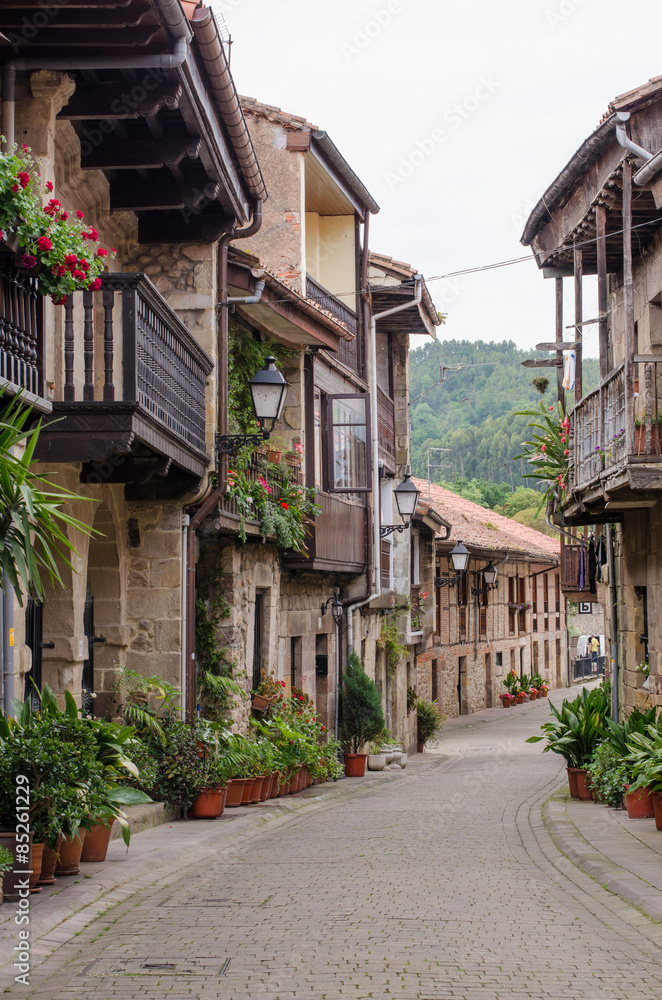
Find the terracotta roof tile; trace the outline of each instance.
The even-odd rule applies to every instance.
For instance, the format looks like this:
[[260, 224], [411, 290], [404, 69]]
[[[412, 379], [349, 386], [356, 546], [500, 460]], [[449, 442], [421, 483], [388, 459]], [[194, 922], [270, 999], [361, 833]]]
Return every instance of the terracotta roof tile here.
[[473, 547], [523, 555], [535, 560], [558, 560], [560, 556], [560, 541], [554, 538], [472, 502], [426, 480], [412, 478], [421, 493], [420, 502], [429, 505], [452, 525], [448, 544], [452, 545], [461, 539], [469, 548]]

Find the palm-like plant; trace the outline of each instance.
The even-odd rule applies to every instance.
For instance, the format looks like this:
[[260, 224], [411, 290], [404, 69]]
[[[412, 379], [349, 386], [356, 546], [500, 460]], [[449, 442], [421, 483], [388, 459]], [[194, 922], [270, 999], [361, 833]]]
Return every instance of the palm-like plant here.
[[33, 471], [33, 456], [41, 426], [41, 420], [31, 429], [28, 424], [33, 413], [18, 396], [5, 403], [0, 410], [0, 566], [21, 605], [24, 593], [30, 593], [42, 600], [44, 595], [42, 572], [53, 583], [63, 585], [60, 563], [73, 568], [67, 554], [76, 551], [67, 534], [67, 528], [72, 528], [90, 536], [94, 531], [62, 509], [65, 503], [79, 499], [75, 494], [54, 485]]
[[545, 753], [550, 750], [563, 756], [568, 767], [585, 768], [591, 760], [597, 745], [605, 739], [607, 729], [606, 722], [610, 708], [608, 685], [603, 685], [593, 690], [585, 688], [579, 696], [570, 703], [566, 698], [558, 710], [550, 703], [550, 710], [554, 718], [541, 727], [544, 735], [530, 737], [526, 742], [533, 743], [546, 740]]

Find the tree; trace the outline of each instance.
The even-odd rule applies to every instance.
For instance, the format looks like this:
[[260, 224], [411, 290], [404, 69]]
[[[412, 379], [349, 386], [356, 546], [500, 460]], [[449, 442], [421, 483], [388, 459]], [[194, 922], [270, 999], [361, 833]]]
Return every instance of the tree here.
[[[61, 509], [66, 502], [79, 499], [76, 495], [54, 485], [33, 471], [33, 455], [41, 427], [41, 420], [32, 428], [25, 428], [34, 412], [17, 396], [7, 402], [0, 410], [0, 566], [21, 605], [24, 591], [43, 600], [44, 590], [41, 572], [54, 583], [62, 583], [58, 560], [72, 568], [67, 555], [75, 550], [66, 533], [67, 527], [91, 535], [93, 530]], [[0, 585], [5, 589], [4, 576]]]
[[348, 663], [343, 675], [342, 688], [342, 711], [341, 742], [347, 752], [359, 754], [367, 742], [374, 739], [386, 728], [381, 706], [381, 698], [373, 681], [368, 677], [356, 652], [352, 650], [348, 658]]

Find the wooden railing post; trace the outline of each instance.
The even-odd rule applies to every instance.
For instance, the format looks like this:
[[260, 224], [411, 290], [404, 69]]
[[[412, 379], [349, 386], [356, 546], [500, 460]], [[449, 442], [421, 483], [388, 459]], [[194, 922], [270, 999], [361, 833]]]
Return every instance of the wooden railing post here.
[[64, 401], [75, 401], [74, 370], [74, 303], [73, 294], [68, 294], [64, 307], [64, 364], [65, 378], [63, 396]]
[[[556, 277], [555, 282], [555, 338], [557, 345], [564, 341], [563, 331], [563, 277]], [[563, 367], [557, 367], [556, 371], [557, 383], [557, 398], [562, 407], [564, 415], [566, 411], [565, 400], [565, 391], [563, 387], [563, 382], [564, 374]], [[557, 353], [557, 359], [563, 359], [563, 354]]]
[[123, 395], [124, 401], [137, 401], [137, 339], [138, 335], [137, 326], [137, 288], [132, 285], [128, 285], [123, 288], [122, 295], [122, 322], [123, 326], [122, 349]]
[[113, 370], [114, 364], [113, 337], [113, 321], [114, 289], [104, 289], [102, 295], [102, 301], [104, 313], [104, 376], [103, 401], [113, 401], [115, 397]]
[[84, 378], [83, 397], [84, 401], [94, 401], [94, 307], [94, 300], [92, 291], [86, 290], [83, 293], [84, 319], [83, 337], [84, 369]]

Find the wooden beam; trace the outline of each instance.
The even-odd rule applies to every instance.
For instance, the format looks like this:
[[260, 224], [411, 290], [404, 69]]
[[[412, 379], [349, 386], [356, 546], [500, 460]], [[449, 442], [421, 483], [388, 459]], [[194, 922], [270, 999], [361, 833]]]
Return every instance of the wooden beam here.
[[626, 450], [629, 455], [633, 455], [635, 451], [634, 398], [634, 361], [635, 347], [632, 242], [632, 164], [627, 158], [623, 163], [622, 220], [623, 240], [623, 281], [625, 336], [625, 414], [624, 418], [626, 437]]
[[[132, 85], [125, 83], [102, 84], [92, 87], [80, 87], [58, 115], [58, 119], [73, 121], [97, 119], [120, 120], [154, 116], [163, 108], [177, 110], [182, 92], [181, 84], [175, 83], [168, 83], [152, 86], [151, 89], [139, 84]], [[150, 78], [149, 84], [154, 83], [154, 78]]]
[[212, 201], [216, 198], [219, 188], [219, 183], [203, 181], [199, 187], [191, 184], [182, 184], [170, 178], [146, 183], [111, 183], [110, 190], [111, 211], [174, 210], [188, 208], [196, 208], [204, 201]]
[[122, 143], [107, 141], [102, 140], [101, 144], [80, 158], [82, 169], [120, 170], [133, 169], [158, 169], [164, 166], [173, 166], [179, 163], [185, 158], [197, 159], [202, 139], [192, 138], [160, 141], [156, 140], [141, 140]]
[[574, 285], [575, 319], [576, 328], [575, 333], [576, 343], [575, 352], [576, 356], [574, 398], [576, 403], [582, 399], [582, 331], [583, 309], [582, 283], [583, 275], [583, 251], [575, 248], [573, 256], [574, 260]]
[[[48, 19], [48, 28], [84, 28], [93, 26], [97, 28], [122, 28], [138, 26], [142, 20], [151, 10], [150, 4], [144, 0], [136, 0], [128, 7], [111, 6], [103, 5], [92, 9], [77, 8], [70, 3], [64, 8], [57, 9], [56, 2], [49, 4], [47, 0], [40, 5], [42, 12], [51, 5], [54, 12]], [[20, 10], [6, 10], [0, 14], [0, 28], [5, 29], [23, 29], [26, 25], [24, 7]], [[11, 4], [15, 8], [17, 4]]]
[[528, 368], [548, 368], [555, 367], [562, 369], [564, 364], [563, 360], [559, 358], [553, 359], [528, 359], [522, 362], [521, 365]]
[[562, 341], [560, 342], [553, 342], [543, 343], [535, 345], [535, 350], [562, 351], [570, 351], [576, 348], [576, 341]]
[[215, 243], [223, 233], [231, 229], [235, 219], [224, 213], [222, 207], [217, 203], [202, 210], [183, 209], [176, 213], [170, 214], [150, 212], [139, 220], [139, 243], [200, 244]]
[[[34, 38], [25, 38], [21, 35], [20, 44], [25, 47], [64, 47], [74, 50], [78, 48], [127, 48], [147, 46], [155, 36], [163, 32], [159, 24], [119, 29], [113, 28], [83, 29], [54, 30], [52, 25], [35, 33]], [[3, 25], [0, 19], [0, 31]]]
[[598, 274], [598, 299], [600, 377], [605, 378], [610, 369], [608, 354], [607, 307], [607, 248], [606, 244], [607, 210], [605, 205], [596, 205], [597, 262]]
[[[555, 279], [555, 329], [557, 350], [562, 349], [563, 337], [563, 276], [557, 275]], [[563, 368], [557, 369], [557, 400], [561, 404], [564, 414], [566, 413], [565, 398], [565, 391], [563, 387]]]

